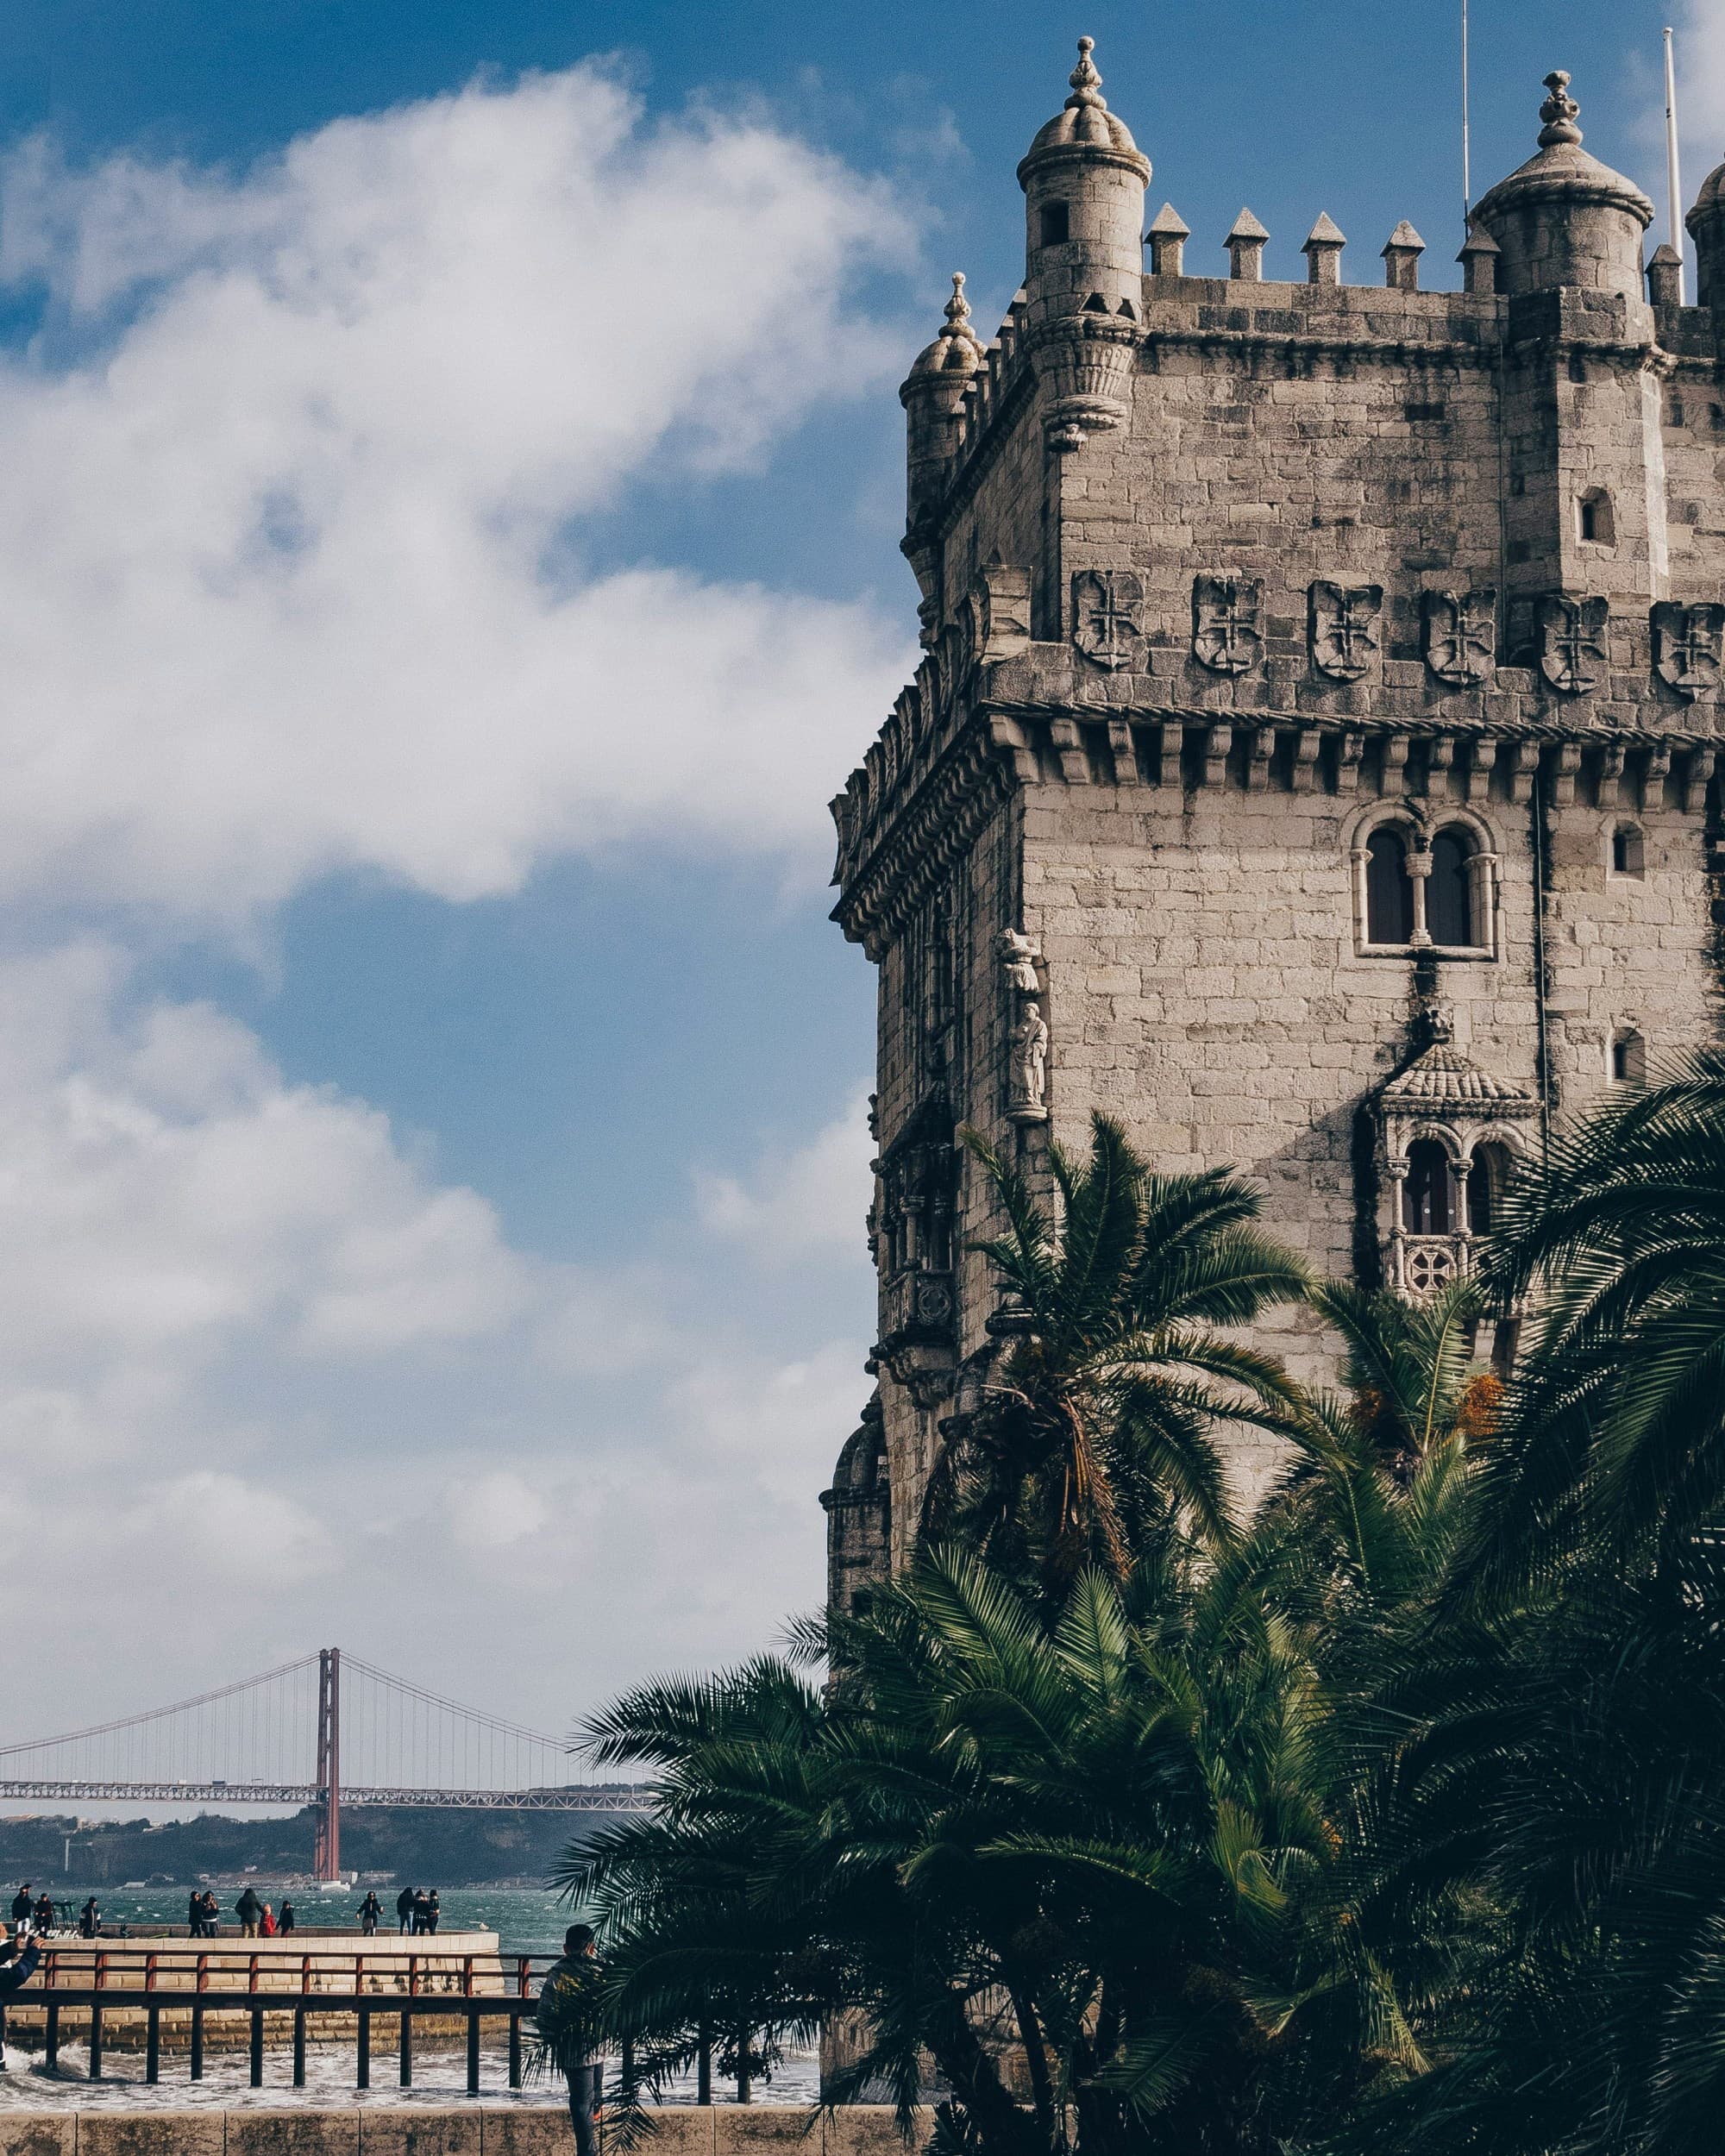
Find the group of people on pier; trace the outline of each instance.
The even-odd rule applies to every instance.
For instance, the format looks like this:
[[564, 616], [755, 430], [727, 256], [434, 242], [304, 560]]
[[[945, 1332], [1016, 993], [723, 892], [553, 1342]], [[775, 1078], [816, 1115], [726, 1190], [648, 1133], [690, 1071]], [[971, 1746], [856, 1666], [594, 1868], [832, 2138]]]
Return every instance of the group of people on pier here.
[[46, 1935], [54, 1929], [59, 1921], [53, 1902], [47, 1891], [34, 1896], [29, 1883], [23, 1883], [13, 1898], [10, 1906], [10, 1922], [13, 1932], [22, 1938], [33, 1933]]
[[[253, 1888], [247, 1886], [235, 1903], [235, 1914], [240, 1921], [243, 1938], [269, 1938], [291, 1936], [296, 1928], [296, 1915], [292, 1902], [284, 1897], [279, 1915], [268, 1902], [260, 1899]], [[212, 1914], [215, 1907], [213, 1897], [208, 1897]], [[215, 1936], [213, 1928], [208, 1935]]]

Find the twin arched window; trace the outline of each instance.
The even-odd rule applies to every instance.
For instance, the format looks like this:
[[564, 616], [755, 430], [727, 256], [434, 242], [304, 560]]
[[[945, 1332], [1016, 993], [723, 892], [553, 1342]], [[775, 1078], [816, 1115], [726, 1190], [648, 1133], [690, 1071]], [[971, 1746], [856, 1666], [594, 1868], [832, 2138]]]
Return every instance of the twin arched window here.
[[1393, 823], [1378, 825], [1371, 834], [1364, 850], [1364, 943], [1379, 950], [1431, 945], [1439, 949], [1479, 950], [1489, 942], [1489, 888], [1477, 871], [1482, 853], [1471, 830], [1456, 824], [1439, 829], [1426, 850], [1417, 847], [1417, 834], [1408, 826]]
[[1402, 1186], [1402, 1228], [1409, 1235], [1446, 1235], [1464, 1231], [1477, 1237], [1491, 1232], [1497, 1200], [1509, 1174], [1509, 1157], [1496, 1144], [1477, 1146], [1463, 1175], [1444, 1145], [1433, 1138], [1415, 1139], [1408, 1150], [1408, 1172]]

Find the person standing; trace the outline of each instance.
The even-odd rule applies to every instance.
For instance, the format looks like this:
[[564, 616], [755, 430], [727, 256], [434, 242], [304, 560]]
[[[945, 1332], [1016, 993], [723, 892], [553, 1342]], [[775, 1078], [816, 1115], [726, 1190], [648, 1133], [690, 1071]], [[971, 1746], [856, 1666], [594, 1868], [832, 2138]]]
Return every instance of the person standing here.
[[242, 1936], [248, 1939], [259, 1937], [259, 1924], [265, 1908], [253, 1888], [247, 1886], [236, 1902], [235, 1913], [241, 1922]]
[[285, 1898], [278, 1918], [278, 1930], [280, 1936], [286, 1937], [292, 1935], [295, 1928], [296, 1919], [293, 1906], [291, 1901]]
[[187, 1908], [188, 1936], [193, 1939], [204, 1937], [203, 1894], [201, 1890], [193, 1890], [189, 1896]]
[[368, 1890], [359, 1911], [360, 1923], [362, 1935], [368, 1938], [375, 1935], [381, 1915], [381, 1906], [374, 1890]]
[[13, 1898], [10, 1907], [10, 1915], [13, 1927], [21, 1935], [28, 1932], [32, 1923], [34, 1903], [31, 1888], [28, 1883], [23, 1883]]
[[548, 1971], [536, 2010], [536, 2028], [557, 2067], [566, 2077], [578, 2156], [597, 2156], [603, 2068], [593, 2056], [597, 2046], [592, 2030], [593, 1998], [599, 1973], [593, 1928], [579, 1922], [566, 1930], [563, 1957]]
[[79, 1934], [83, 1938], [92, 1940], [99, 1936], [101, 1921], [99, 1908], [95, 1896], [91, 1894], [82, 1908], [79, 1918]]
[[265, 1938], [273, 1938], [278, 1936], [278, 1925], [273, 1907], [266, 1901], [263, 1904], [260, 1929], [260, 1935]]
[[56, 1924], [55, 1908], [51, 1896], [45, 1889], [37, 1899], [34, 1917], [34, 1928], [39, 1936], [47, 1937], [54, 1930]]
[[422, 1935], [427, 1931], [429, 1902], [424, 1890], [416, 1888], [413, 1892], [411, 1913], [411, 1930], [414, 1935]]
[[417, 1890], [405, 1885], [398, 1894], [395, 1904], [398, 1922], [398, 1933], [410, 1934], [413, 1927], [413, 1917]]
[[426, 1903], [424, 1929], [430, 1934], [436, 1934], [441, 1919], [441, 1907], [438, 1890], [430, 1890]]

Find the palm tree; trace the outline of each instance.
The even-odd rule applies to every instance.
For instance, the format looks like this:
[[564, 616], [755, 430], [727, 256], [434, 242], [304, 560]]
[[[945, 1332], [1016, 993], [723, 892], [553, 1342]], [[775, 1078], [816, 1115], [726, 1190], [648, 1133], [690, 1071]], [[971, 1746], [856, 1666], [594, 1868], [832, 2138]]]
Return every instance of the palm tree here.
[[1304, 1294], [1309, 1281], [1297, 1261], [1253, 1229], [1261, 1200], [1248, 1183], [1225, 1173], [1162, 1177], [1147, 1169], [1115, 1123], [1096, 1116], [1088, 1159], [1081, 1165], [1051, 1145], [1046, 1162], [1058, 1196], [1058, 1216], [1038, 1199], [1028, 1178], [970, 1131], [963, 1136], [992, 1185], [1007, 1230], [976, 1246], [992, 1263], [1004, 1291], [1008, 1343], [989, 1376], [979, 1409], [963, 1418], [936, 1463], [924, 1510], [925, 1535], [962, 1539], [1016, 1577], [1038, 1577], [1057, 1603], [1083, 1565], [1096, 1563], [1118, 1581], [1171, 1536], [1194, 1535], [1214, 1551], [1226, 1548], [1236, 1533], [1214, 1436], [1228, 1427], [1283, 1427], [1298, 1396], [1278, 1364], [1219, 1330], [1250, 1322], [1272, 1303]]
[[1534, 1299], [1529, 1350], [1473, 1490], [1455, 1564], [1419, 1636], [1388, 1643], [1380, 1673], [1381, 1758], [1360, 1863], [1356, 1905], [1367, 1938], [1443, 1935], [1451, 1951], [1432, 1988], [1430, 2013], [1444, 2032], [1433, 2071], [1364, 2122], [1353, 2146], [1429, 2156], [1682, 2156], [1716, 2147], [1725, 2097], [1725, 1056], [1712, 1050], [1559, 1134], [1547, 1165], [1517, 1185], [1484, 1276], [1488, 1294]]
[[1051, 1626], [1043, 1603], [964, 1551], [932, 1549], [843, 1631], [847, 1683], [824, 1698], [789, 1664], [761, 1662], [712, 1684], [643, 1687], [593, 1726], [594, 1757], [654, 1763], [660, 1814], [614, 1825], [593, 1848], [572, 1854], [565, 1880], [597, 1900], [605, 1954], [605, 2026], [633, 2040], [637, 2071], [649, 2086], [692, 2054], [703, 2021], [752, 2024], [778, 2040], [841, 2005], [861, 2012], [868, 2038], [838, 2093], [884, 2086], [905, 2112], [933, 2093], [947, 2103], [949, 2136], [1006, 2156], [1061, 2156], [1074, 2133], [1095, 2154], [1165, 2147], [1202, 2156], [1264, 2156], [1347, 2109], [1361, 2089], [1419, 2059], [1389, 1984], [1339, 1920], [1327, 1883], [1338, 1852], [1324, 1689], [1306, 1637], [1281, 1620], [1245, 1541], [1221, 1569], [1191, 1563], [1177, 1597], [1085, 1567]]

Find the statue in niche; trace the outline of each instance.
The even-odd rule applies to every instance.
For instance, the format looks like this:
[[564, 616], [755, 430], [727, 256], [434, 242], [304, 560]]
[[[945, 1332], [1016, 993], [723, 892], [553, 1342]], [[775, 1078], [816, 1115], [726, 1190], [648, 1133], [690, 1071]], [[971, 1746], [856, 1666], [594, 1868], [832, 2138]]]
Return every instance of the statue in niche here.
[[1045, 1094], [1049, 1031], [1035, 1000], [1025, 1003], [1021, 1015], [1010, 1037], [1012, 1086], [1008, 1117], [1018, 1122], [1044, 1121], [1046, 1118]]
[[1036, 968], [1042, 955], [1038, 939], [1008, 928], [1001, 931], [999, 941], [1001, 959], [1009, 988], [1026, 995], [1036, 995], [1038, 992], [1038, 981]]

